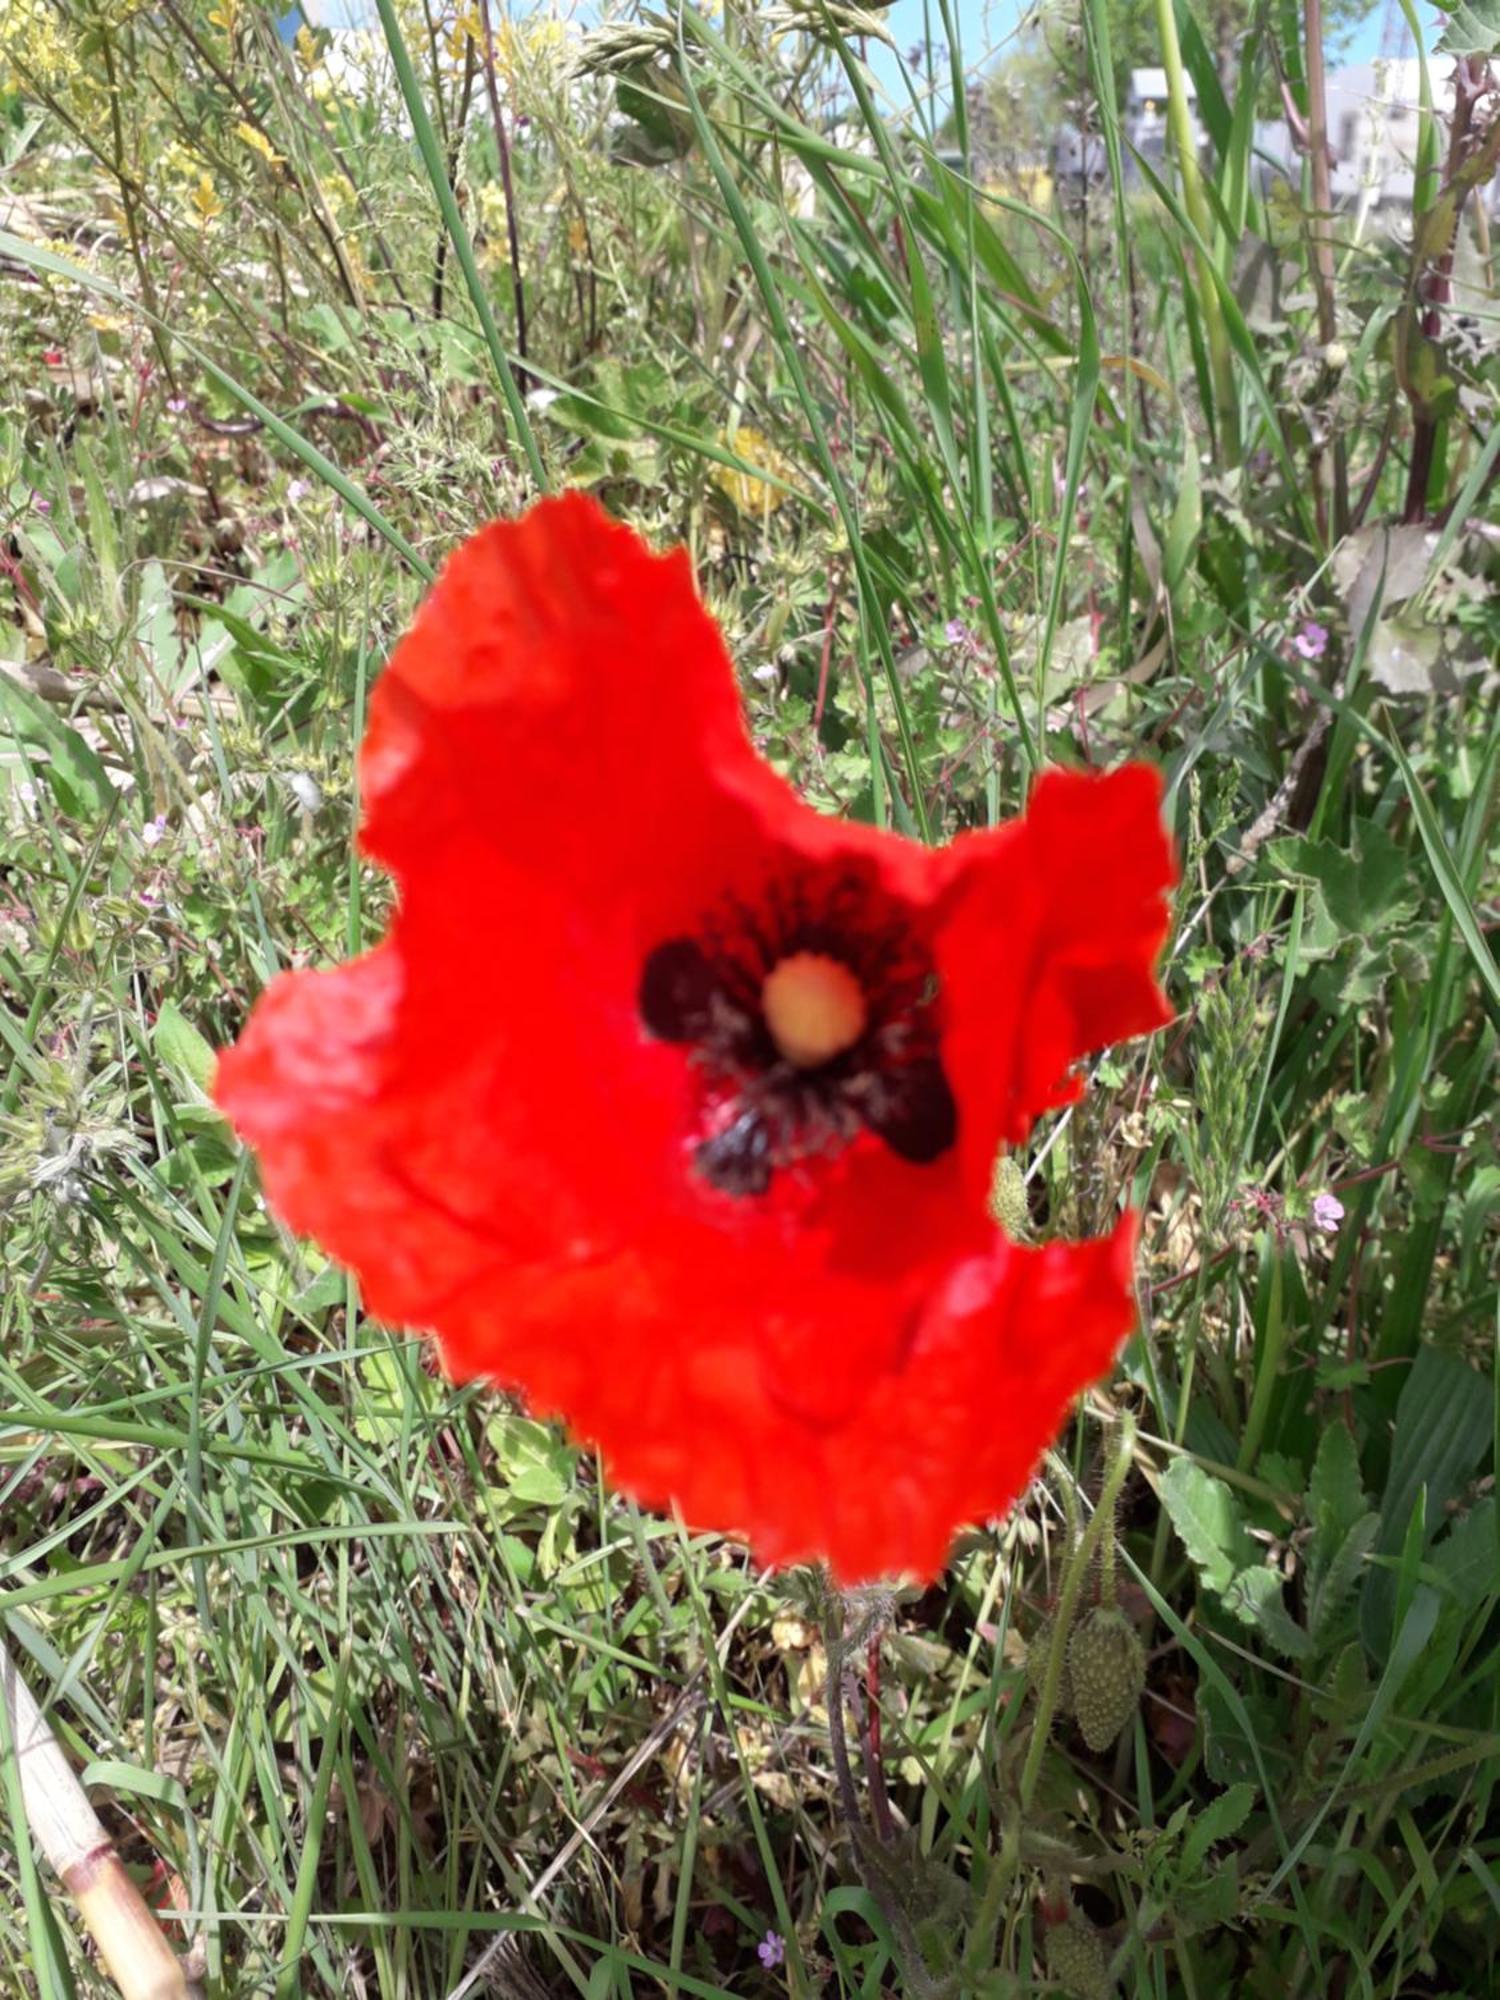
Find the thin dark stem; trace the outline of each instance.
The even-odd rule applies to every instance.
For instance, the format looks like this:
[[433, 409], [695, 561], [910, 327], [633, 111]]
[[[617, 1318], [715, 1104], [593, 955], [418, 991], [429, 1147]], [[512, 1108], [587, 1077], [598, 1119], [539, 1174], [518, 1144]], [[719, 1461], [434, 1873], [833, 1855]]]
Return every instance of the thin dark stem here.
[[[446, 156], [445, 169], [449, 187], [457, 191], [461, 151], [477, 64], [475, 46], [471, 38], [465, 38], [465, 64], [458, 105]], [[439, 235], [435, 259], [432, 294], [432, 312], [435, 319], [443, 315], [446, 262], [448, 249], [448, 234], [445, 228]]]
[[871, 1833], [861, 1810], [849, 1754], [845, 1720], [845, 1678], [849, 1641], [844, 1622], [844, 1599], [830, 1580], [826, 1585], [823, 1624], [826, 1665], [825, 1692], [831, 1751], [842, 1819], [851, 1844], [862, 1884], [885, 1917], [909, 1991], [919, 2000], [939, 2000], [946, 1990], [928, 1971], [910, 1916], [900, 1903], [879, 1868], [871, 1865]]
[[[516, 323], [516, 349], [518, 360], [524, 363], [528, 351], [526, 310], [517, 214], [512, 172], [510, 146], [498, 88], [494, 41], [488, 0], [480, 0], [480, 15], [484, 40], [483, 70], [495, 134], [498, 160], [506, 212], [508, 245]], [[524, 395], [530, 385], [530, 378], [523, 366], [516, 369], [518, 387]]]

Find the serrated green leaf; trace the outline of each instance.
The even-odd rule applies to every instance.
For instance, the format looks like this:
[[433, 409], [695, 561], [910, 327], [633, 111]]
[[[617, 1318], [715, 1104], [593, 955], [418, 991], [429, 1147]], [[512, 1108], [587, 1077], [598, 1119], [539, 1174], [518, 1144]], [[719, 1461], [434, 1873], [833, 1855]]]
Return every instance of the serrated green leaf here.
[[1361, 1575], [1379, 1532], [1381, 1518], [1371, 1511], [1355, 1521], [1329, 1557], [1318, 1565], [1309, 1591], [1307, 1615], [1308, 1628], [1315, 1650], [1323, 1650], [1332, 1641], [1338, 1618]]
[[1184, 1843], [1182, 1854], [1182, 1876], [1187, 1879], [1198, 1872], [1214, 1843], [1232, 1837], [1244, 1823], [1255, 1801], [1256, 1786], [1242, 1781], [1232, 1785], [1209, 1803], [1196, 1817]]
[[1275, 1650], [1289, 1658], [1306, 1659], [1312, 1650], [1308, 1633], [1292, 1618], [1285, 1608], [1283, 1579], [1277, 1571], [1263, 1565], [1238, 1571], [1222, 1594], [1225, 1607], [1243, 1623], [1254, 1626]]
[[1188, 1457], [1174, 1459], [1162, 1481], [1162, 1498], [1177, 1533], [1204, 1582], [1218, 1594], [1228, 1589], [1237, 1573], [1253, 1564], [1255, 1552], [1229, 1487], [1207, 1473]]
[[1357, 1451], [1352, 1434], [1343, 1423], [1333, 1422], [1323, 1431], [1309, 1482], [1307, 1497], [1307, 1514], [1312, 1526], [1311, 1560], [1326, 1562], [1342, 1544], [1354, 1524], [1367, 1511]]

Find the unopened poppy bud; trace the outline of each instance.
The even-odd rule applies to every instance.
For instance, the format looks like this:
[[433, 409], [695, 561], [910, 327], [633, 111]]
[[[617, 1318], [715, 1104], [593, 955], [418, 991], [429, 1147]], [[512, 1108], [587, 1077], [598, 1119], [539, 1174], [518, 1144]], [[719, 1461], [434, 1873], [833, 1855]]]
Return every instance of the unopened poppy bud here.
[[1145, 1660], [1140, 1638], [1126, 1617], [1116, 1608], [1099, 1605], [1082, 1616], [1069, 1643], [1068, 1662], [1071, 1673], [1074, 1711], [1086, 1743], [1093, 1752], [1102, 1752], [1112, 1745], [1137, 1711], [1145, 1677]]
[[1006, 1153], [997, 1158], [993, 1172], [988, 1206], [991, 1217], [1012, 1241], [1025, 1241], [1030, 1233], [1029, 1207], [1024, 1174], [1019, 1163], [1012, 1154]]
[[1063, 1925], [1048, 1932], [1046, 1942], [1046, 1958], [1048, 1978], [1075, 2000], [1107, 2000], [1115, 1987], [1109, 1975], [1107, 1954], [1099, 1934], [1076, 1918]]

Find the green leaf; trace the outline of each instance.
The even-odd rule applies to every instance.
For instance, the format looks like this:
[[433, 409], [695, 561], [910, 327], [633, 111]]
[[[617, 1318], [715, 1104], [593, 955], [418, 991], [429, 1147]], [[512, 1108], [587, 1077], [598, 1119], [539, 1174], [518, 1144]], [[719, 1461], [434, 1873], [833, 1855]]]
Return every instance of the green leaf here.
[[1415, 910], [1418, 900], [1409, 853], [1372, 820], [1356, 821], [1348, 850], [1330, 841], [1295, 837], [1274, 842], [1270, 854], [1276, 866], [1291, 877], [1311, 880], [1317, 887], [1323, 909], [1341, 937], [1365, 940], [1392, 921]]
[[1306, 1659], [1312, 1651], [1310, 1637], [1285, 1609], [1283, 1579], [1277, 1571], [1265, 1565], [1244, 1568], [1236, 1574], [1223, 1596], [1224, 1605], [1243, 1623], [1255, 1626], [1274, 1649], [1288, 1658]]
[[1380, 1527], [1380, 1515], [1370, 1511], [1352, 1524], [1343, 1538], [1315, 1568], [1308, 1593], [1307, 1624], [1315, 1652], [1327, 1649], [1334, 1635], [1339, 1615], [1364, 1571], [1369, 1554], [1373, 1550]]
[[1307, 1492], [1307, 1513], [1313, 1528], [1311, 1552], [1313, 1561], [1328, 1561], [1366, 1510], [1357, 1450], [1351, 1432], [1343, 1423], [1333, 1422], [1322, 1433]]
[[1500, 0], [1457, 0], [1457, 4], [1450, 6], [1448, 23], [1436, 46], [1436, 53], [1455, 56], [1474, 55], [1489, 55], [1500, 49]]
[[1239, 1571], [1254, 1563], [1255, 1551], [1228, 1485], [1204, 1472], [1191, 1458], [1175, 1458], [1162, 1481], [1162, 1498], [1178, 1534], [1203, 1581], [1219, 1595], [1226, 1591]]
[[514, 1501], [547, 1508], [559, 1507], [573, 1489], [573, 1474], [577, 1454], [548, 1426], [515, 1413], [501, 1412], [489, 1420], [485, 1431], [497, 1454], [497, 1479], [506, 1492]]
[[1247, 1781], [1232, 1785], [1209, 1803], [1196, 1817], [1184, 1843], [1182, 1854], [1182, 1875], [1185, 1879], [1196, 1873], [1206, 1859], [1210, 1848], [1217, 1842], [1231, 1838], [1240, 1828], [1250, 1813], [1256, 1797], [1256, 1787]]
[[359, 1362], [360, 1391], [354, 1415], [354, 1428], [357, 1436], [377, 1446], [398, 1439], [403, 1432], [409, 1398], [400, 1359], [395, 1347], [387, 1345], [364, 1355]]
[[1500, 1591], [1500, 1557], [1497, 1553], [1496, 1500], [1488, 1495], [1455, 1525], [1431, 1551], [1430, 1562], [1459, 1608], [1467, 1614]]
[[77, 731], [53, 713], [47, 704], [4, 672], [0, 672], [0, 721], [19, 742], [45, 759], [42, 769], [62, 811], [72, 817], [86, 817], [104, 812], [114, 801], [114, 792], [102, 762]]
[[1244, 1720], [1237, 1716], [1226, 1695], [1210, 1682], [1199, 1682], [1196, 1699], [1204, 1734], [1204, 1762], [1209, 1775], [1216, 1783], [1229, 1786], [1255, 1779], [1263, 1768], [1268, 1781], [1276, 1786], [1290, 1768], [1291, 1759], [1287, 1744], [1287, 1724], [1284, 1712], [1271, 1697], [1250, 1693], [1240, 1697]]
[[1420, 1489], [1427, 1488], [1427, 1520], [1434, 1525], [1442, 1519], [1442, 1510], [1478, 1468], [1491, 1438], [1493, 1403], [1490, 1381], [1452, 1351], [1428, 1345], [1419, 1349], [1397, 1405], [1395, 1432], [1383, 1513], [1387, 1522], [1380, 1546], [1387, 1554], [1399, 1547]]
[[1309, 1637], [1284, 1608], [1282, 1577], [1263, 1563], [1258, 1549], [1250, 1537], [1230, 1488], [1185, 1457], [1173, 1461], [1162, 1484], [1162, 1498], [1172, 1521], [1202, 1581], [1240, 1622], [1257, 1628], [1277, 1651], [1291, 1658], [1305, 1658], [1311, 1650]]
[[159, 1061], [180, 1078], [185, 1079], [206, 1095], [215, 1064], [215, 1052], [207, 1040], [185, 1017], [174, 1001], [169, 999], [161, 1006], [152, 1034], [152, 1047]]

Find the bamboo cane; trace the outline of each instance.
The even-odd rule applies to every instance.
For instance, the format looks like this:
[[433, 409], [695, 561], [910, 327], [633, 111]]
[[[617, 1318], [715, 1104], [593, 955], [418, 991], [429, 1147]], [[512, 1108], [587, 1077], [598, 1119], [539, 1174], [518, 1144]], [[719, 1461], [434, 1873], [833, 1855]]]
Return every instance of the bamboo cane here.
[[0, 1637], [0, 1685], [9, 1721], [9, 1737], [18, 1765], [25, 1816], [41, 1850], [73, 1900], [81, 1920], [125, 2000], [197, 2000], [198, 1995], [91, 1806], [66, 1757], [31, 1696], [4, 1641]]

